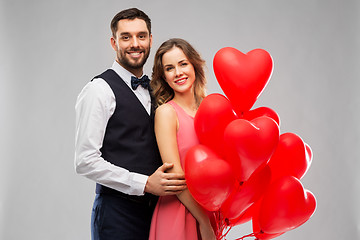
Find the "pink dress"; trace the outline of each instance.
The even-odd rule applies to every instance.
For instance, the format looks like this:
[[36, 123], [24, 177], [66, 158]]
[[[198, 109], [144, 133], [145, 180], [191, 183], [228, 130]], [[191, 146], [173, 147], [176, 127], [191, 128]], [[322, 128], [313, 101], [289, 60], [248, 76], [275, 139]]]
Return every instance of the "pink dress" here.
[[[196, 220], [176, 196], [164, 196], [159, 198], [159, 200], [153, 214], [149, 240], [194, 240], [199, 239], [197, 231], [197, 225]], [[176, 111], [179, 123], [179, 128], [177, 134], [177, 141], [181, 164], [184, 170], [184, 160], [187, 150], [193, 146], [199, 144], [199, 142], [194, 129], [194, 118], [189, 115], [179, 106], [175, 102], [171, 101], [166, 104], [170, 104]]]

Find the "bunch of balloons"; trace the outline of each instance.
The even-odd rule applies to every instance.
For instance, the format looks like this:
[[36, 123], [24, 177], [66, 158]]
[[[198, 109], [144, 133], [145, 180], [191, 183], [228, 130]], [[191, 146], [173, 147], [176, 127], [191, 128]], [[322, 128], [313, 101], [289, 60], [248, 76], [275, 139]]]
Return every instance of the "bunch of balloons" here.
[[257, 239], [272, 239], [305, 223], [314, 214], [316, 207], [316, 200], [313, 194], [304, 188], [300, 181], [309, 168], [312, 160], [312, 149], [299, 136], [293, 133], [286, 133], [280, 134], [280, 120], [278, 114], [273, 110], [267, 107], [261, 107], [250, 110], [266, 86], [272, 74], [273, 68], [273, 60], [269, 53], [261, 49], [256, 49], [245, 54], [234, 48], [228, 47], [219, 50], [214, 57], [213, 65], [216, 78], [226, 96], [216, 93], [208, 95], [201, 103], [194, 120], [195, 127], [200, 143], [189, 150], [185, 160], [185, 176], [187, 180], [188, 188], [197, 202], [216, 216], [217, 239], [223, 239], [232, 227], [252, 220], [253, 233], [247, 236], [253, 236]]

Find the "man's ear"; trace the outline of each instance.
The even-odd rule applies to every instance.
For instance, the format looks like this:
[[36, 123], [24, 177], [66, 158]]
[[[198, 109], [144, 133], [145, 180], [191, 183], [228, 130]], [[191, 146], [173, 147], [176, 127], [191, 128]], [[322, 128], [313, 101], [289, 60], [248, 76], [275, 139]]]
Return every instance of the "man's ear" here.
[[150, 34], [150, 47], [152, 47], [152, 34]]
[[110, 39], [110, 41], [111, 45], [115, 52], [116, 50], [117, 52], [117, 46], [116, 39], [112, 36]]

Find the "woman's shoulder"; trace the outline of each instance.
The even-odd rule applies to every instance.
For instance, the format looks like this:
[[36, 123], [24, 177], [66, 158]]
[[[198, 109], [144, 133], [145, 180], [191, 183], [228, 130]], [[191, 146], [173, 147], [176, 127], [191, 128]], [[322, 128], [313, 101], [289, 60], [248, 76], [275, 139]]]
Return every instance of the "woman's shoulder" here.
[[171, 104], [167, 103], [161, 105], [156, 109], [156, 113], [157, 115], [168, 116], [174, 116], [172, 115], [176, 116], [176, 112], [174, 108]]
[[156, 113], [167, 114], [172, 114], [176, 113], [174, 108], [170, 103], [166, 103], [161, 105], [156, 109]]

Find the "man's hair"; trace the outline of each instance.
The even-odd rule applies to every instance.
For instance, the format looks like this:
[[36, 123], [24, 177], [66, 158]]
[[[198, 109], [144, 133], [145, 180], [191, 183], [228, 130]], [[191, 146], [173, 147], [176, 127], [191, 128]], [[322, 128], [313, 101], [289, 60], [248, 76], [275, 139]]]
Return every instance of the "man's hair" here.
[[115, 39], [117, 30], [118, 22], [123, 19], [133, 20], [136, 19], [140, 19], [144, 20], [147, 26], [150, 35], [151, 33], [151, 21], [147, 14], [146, 14], [142, 11], [136, 8], [129, 8], [131, 9], [127, 9], [123, 10], [115, 15], [111, 22], [111, 25], [110, 25], [113, 36]]

